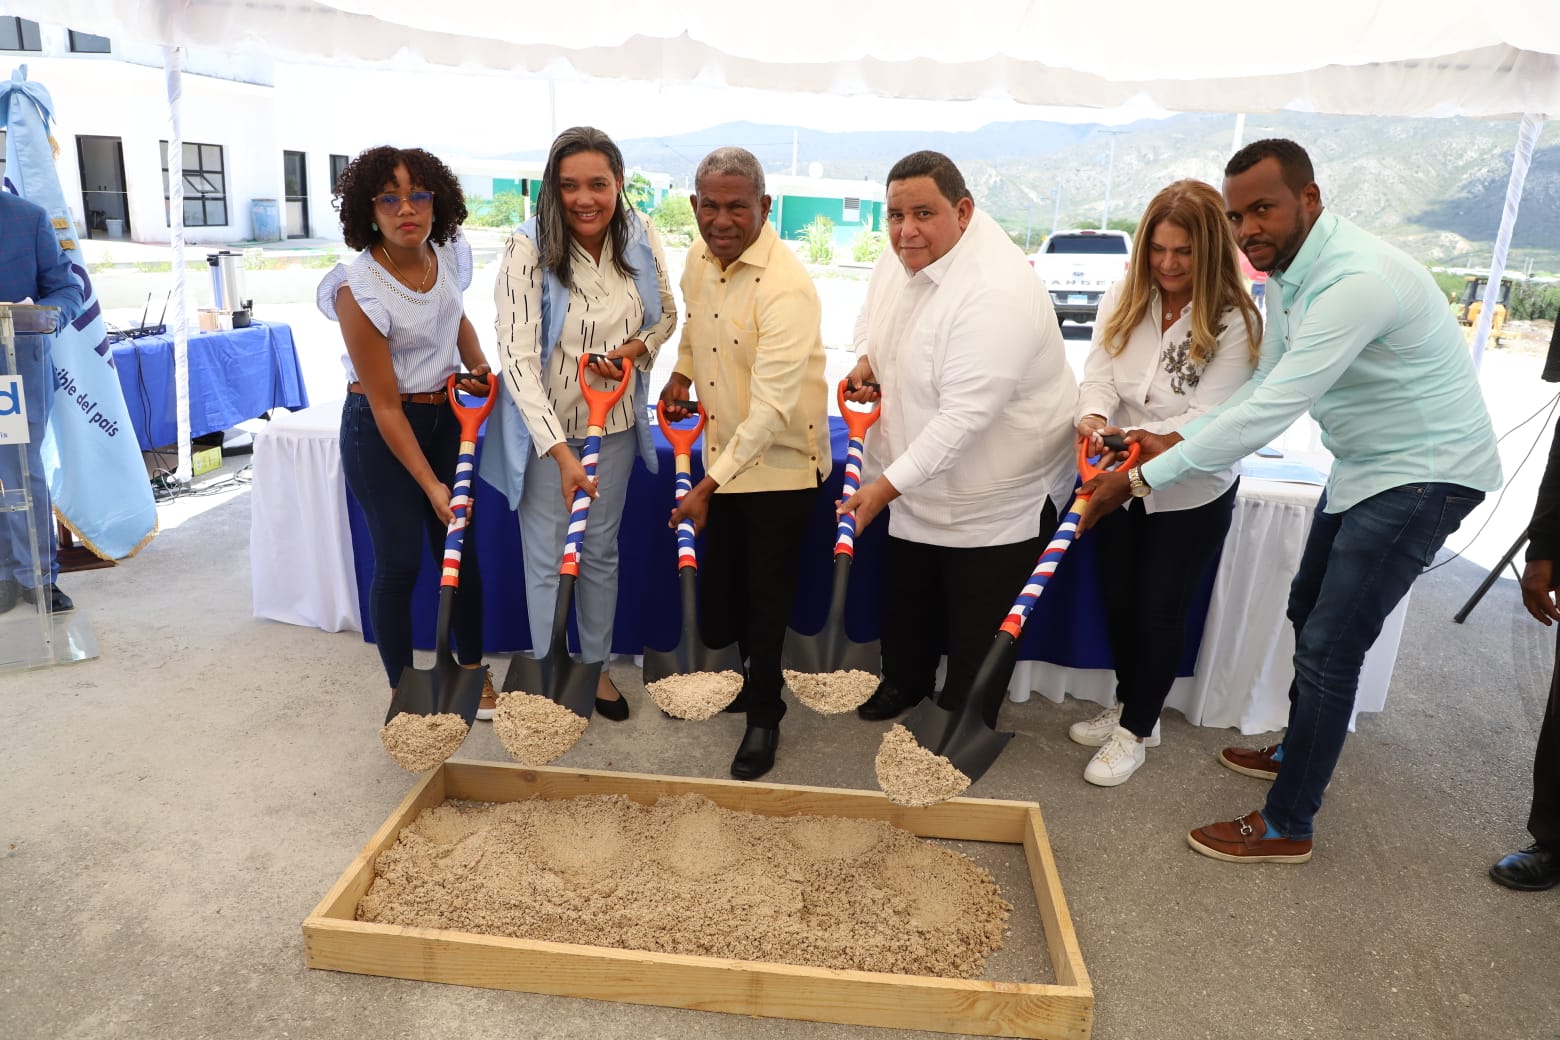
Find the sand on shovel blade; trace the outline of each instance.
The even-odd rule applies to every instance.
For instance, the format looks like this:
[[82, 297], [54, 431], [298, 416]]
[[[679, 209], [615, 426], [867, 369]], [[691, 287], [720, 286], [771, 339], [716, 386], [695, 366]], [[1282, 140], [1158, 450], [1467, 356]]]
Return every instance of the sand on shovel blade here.
[[860, 670], [847, 670], [818, 673], [801, 672], [787, 669], [783, 673], [786, 684], [802, 703], [821, 714], [832, 715], [852, 711], [869, 700], [879, 684], [879, 676]]
[[904, 726], [896, 723], [884, 736], [875, 759], [875, 772], [880, 787], [892, 802], [907, 806], [925, 806], [948, 800], [960, 794], [970, 786], [971, 779], [946, 758], [921, 746]]
[[702, 671], [670, 676], [646, 684], [646, 690], [661, 709], [674, 717], [696, 721], [706, 720], [721, 712], [734, 701], [743, 684], [743, 675], [731, 669], [717, 672]]
[[402, 712], [385, 724], [380, 731], [381, 742], [394, 761], [402, 768], [411, 772], [423, 772], [442, 763], [460, 747], [468, 732], [467, 724], [460, 715], [452, 713], [421, 715]]
[[585, 732], [589, 720], [547, 698], [524, 692], [499, 693], [492, 721], [494, 729], [506, 750], [514, 760], [524, 765], [536, 766], [551, 763], [567, 752]]

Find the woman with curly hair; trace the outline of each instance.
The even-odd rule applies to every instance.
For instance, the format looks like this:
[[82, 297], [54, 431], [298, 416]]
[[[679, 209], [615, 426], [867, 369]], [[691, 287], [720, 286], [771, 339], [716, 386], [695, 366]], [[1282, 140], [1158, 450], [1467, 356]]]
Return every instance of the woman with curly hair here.
[[[1261, 318], [1241, 280], [1237, 251], [1220, 193], [1200, 180], [1180, 180], [1159, 191], [1145, 210], [1126, 277], [1107, 292], [1101, 303], [1080, 391], [1077, 433], [1094, 455], [1104, 450], [1101, 437], [1129, 427], [1163, 434], [1176, 430], [1232, 395], [1251, 376], [1261, 344]], [[1160, 744], [1159, 717], [1179, 665], [1189, 605], [1204, 569], [1215, 559], [1229, 529], [1238, 481], [1233, 468], [1214, 475], [1189, 479], [1095, 521], [1110, 640], [1117, 679], [1117, 705], [1069, 729], [1072, 741], [1099, 749], [1084, 771], [1084, 779], [1100, 787], [1123, 784], [1145, 761], [1146, 748]]]
[[[632, 208], [624, 195], [624, 163], [619, 149], [606, 134], [592, 127], [575, 127], [561, 133], [550, 148], [534, 215], [507, 242], [495, 288], [497, 333], [506, 394], [492, 420], [481, 475], [505, 492], [519, 515], [533, 653], [544, 653], [550, 639], [561, 558], [574, 493], [583, 487], [593, 498], [575, 598], [581, 655], [584, 662], [605, 662], [610, 655], [618, 584], [618, 529], [636, 454], [655, 473], [657, 462], [646, 414], [647, 382], [655, 357], [675, 328], [677, 315], [659, 239], [650, 223]], [[587, 353], [603, 356], [588, 367], [595, 379], [616, 381], [634, 369], [632, 389], [607, 417], [595, 483], [587, 479], [579, 456], [588, 428], [588, 412], [580, 386], [579, 358]], [[597, 689], [595, 712], [616, 722], [628, 718], [630, 708], [603, 667]]]
[[[458, 231], [467, 214], [459, 182], [440, 160], [423, 150], [380, 146], [361, 153], [344, 170], [334, 190], [346, 245], [362, 252], [350, 265], [338, 265], [323, 278], [316, 296], [321, 311], [339, 323], [347, 351], [342, 357], [348, 381], [339, 434], [345, 480], [363, 510], [375, 556], [368, 612], [392, 695], [413, 658], [411, 594], [420, 568], [424, 541], [441, 560], [461, 434], [445, 392], [446, 378], [467, 368], [459, 386], [467, 393], [486, 395], [488, 370], [474, 328], [464, 314], [462, 292], [472, 280], [472, 253]], [[459, 595], [455, 599], [452, 629], [457, 658], [465, 668], [482, 667], [482, 590], [474, 537], [464, 542]]]

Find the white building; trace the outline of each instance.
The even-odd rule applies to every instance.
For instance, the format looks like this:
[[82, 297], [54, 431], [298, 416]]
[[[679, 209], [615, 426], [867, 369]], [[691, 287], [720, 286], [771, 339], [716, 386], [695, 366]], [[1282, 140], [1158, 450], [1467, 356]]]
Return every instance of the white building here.
[[[364, 69], [346, 97], [337, 70], [274, 63], [264, 56], [188, 50], [182, 56], [181, 124], [185, 189], [185, 241], [200, 245], [283, 238], [341, 238], [331, 190], [341, 169], [360, 151], [379, 144], [419, 145], [432, 127], [402, 118], [399, 108], [400, 81], [396, 73]], [[53, 135], [60, 149], [55, 165], [80, 236], [166, 244], [169, 240], [166, 149], [171, 127], [162, 48], [73, 32], [68, 28], [7, 16], [0, 0], [0, 76], [25, 65], [28, 80], [47, 88], [53, 103]], [[470, 193], [491, 197], [495, 186], [510, 190], [518, 179], [540, 176], [540, 164], [449, 158]]]

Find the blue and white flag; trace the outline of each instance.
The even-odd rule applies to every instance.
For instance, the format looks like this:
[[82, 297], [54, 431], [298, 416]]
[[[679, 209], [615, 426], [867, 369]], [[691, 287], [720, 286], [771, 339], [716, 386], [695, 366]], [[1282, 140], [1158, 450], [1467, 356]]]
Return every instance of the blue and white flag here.
[[6, 130], [6, 164], [3, 188], [44, 208], [85, 292], [81, 315], [51, 340], [51, 351], [57, 374], [54, 404], [41, 450], [55, 510], [80, 541], [105, 560], [133, 556], [157, 531], [156, 505], [113, 362], [100, 306], [76, 239], [75, 230], [54, 165], [54, 147], [48, 131], [53, 109], [47, 89], [26, 79], [25, 65], [0, 86], [0, 127]]

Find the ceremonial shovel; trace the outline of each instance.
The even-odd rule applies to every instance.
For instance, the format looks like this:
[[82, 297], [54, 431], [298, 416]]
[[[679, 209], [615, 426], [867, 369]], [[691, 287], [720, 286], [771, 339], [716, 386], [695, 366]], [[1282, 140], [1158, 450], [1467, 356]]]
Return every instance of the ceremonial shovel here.
[[[646, 647], [643, 656], [643, 680], [647, 684], [675, 675], [729, 671], [743, 673], [743, 659], [736, 643], [720, 649], [712, 649], [704, 641], [698, 627], [696, 592], [697, 561], [694, 524], [685, 518], [676, 528], [681, 602], [681, 631], [678, 643], [673, 650], [656, 650]], [[666, 417], [663, 403], [657, 402], [657, 419], [661, 429], [674, 450], [676, 473], [676, 500], [679, 504], [692, 488], [691, 469], [691, 449], [706, 423], [703, 407], [695, 402], [678, 402], [683, 406], [697, 412], [697, 422], [691, 428], [674, 427]]]
[[454, 515], [447, 526], [436, 625], [436, 657], [432, 669], [404, 668], [385, 719], [386, 723], [400, 713], [427, 715], [449, 713], [461, 715], [468, 727], [474, 722], [484, 682], [485, 668], [462, 668], [449, 649], [453, 603], [459, 584], [464, 537], [472, 518], [474, 502], [473, 482], [477, 435], [482, 423], [493, 409], [497, 395], [496, 376], [488, 374], [488, 393], [479, 408], [462, 407], [456, 388], [457, 376], [451, 375], [447, 382], [447, 392], [453, 412], [460, 423], [460, 443], [455, 482], [449, 501]]
[[[1020, 635], [1033, 607], [1067, 549], [1075, 539], [1078, 526], [1090, 496], [1078, 493], [1000, 627], [959, 709], [949, 710], [929, 700], [921, 702], [902, 721], [919, 745], [947, 759], [973, 782], [980, 779], [1012, 738], [1012, 733], [998, 732], [986, 725], [980, 709], [989, 697], [1003, 695], [999, 677], [1007, 673], [1017, 655]], [[1126, 469], [1135, 464], [1141, 449], [1112, 437], [1106, 439], [1108, 448], [1127, 451], [1127, 457], [1112, 469]], [[1085, 482], [1107, 469], [1093, 465], [1087, 455], [1086, 441], [1080, 441], [1078, 451], [1079, 472]]]
[[[804, 673], [821, 674], [857, 670], [875, 675], [882, 671], [879, 641], [856, 642], [849, 639], [844, 622], [849, 576], [853, 558], [856, 527], [854, 513], [846, 513], [838, 518], [833, 560], [833, 583], [829, 610], [820, 632], [808, 637], [788, 628], [784, 646], [785, 668]], [[845, 399], [848, 378], [838, 383], [837, 394], [841, 415], [850, 433], [841, 498], [845, 502], [859, 489], [865, 434], [880, 416], [880, 408], [860, 409], [852, 407]]]
[[[593, 716], [597, 686], [603, 662], [582, 662], [574, 660], [567, 647], [567, 627], [592, 498], [585, 489], [577, 489], [573, 500], [560, 568], [550, 644], [545, 655], [535, 658], [520, 653], [513, 656], [503, 686], [504, 691], [518, 690], [548, 698], [587, 719]], [[605, 359], [603, 355], [582, 354], [579, 364], [579, 385], [588, 407], [589, 423], [581, 458], [587, 477], [595, 478], [608, 412], [622, 399], [634, 376], [631, 363], [625, 359], [618, 360], [624, 374], [613, 391], [597, 390], [586, 381], [587, 366], [594, 359]]]

